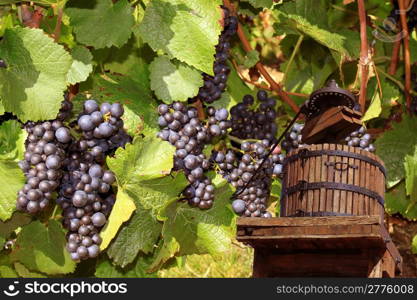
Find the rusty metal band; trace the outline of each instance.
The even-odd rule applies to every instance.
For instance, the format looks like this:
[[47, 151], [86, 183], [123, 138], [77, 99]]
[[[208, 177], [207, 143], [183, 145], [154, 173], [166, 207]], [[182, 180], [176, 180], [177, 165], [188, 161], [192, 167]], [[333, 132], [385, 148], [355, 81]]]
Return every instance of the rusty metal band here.
[[282, 196], [283, 198], [296, 192], [304, 192], [309, 190], [320, 189], [322, 188], [335, 190], [348, 191], [358, 193], [372, 198], [378, 201], [379, 204], [383, 206], [384, 204], [384, 199], [382, 196], [375, 192], [365, 188], [353, 185], [340, 183], [328, 182], [317, 182], [311, 183], [304, 181], [300, 181], [295, 185], [290, 187], [286, 187], [282, 192]]
[[284, 164], [294, 161], [298, 159], [304, 159], [317, 156], [328, 155], [338, 156], [351, 158], [360, 160], [368, 163], [372, 165], [377, 167], [383, 174], [386, 178], [386, 169], [382, 164], [375, 160], [366, 156], [356, 153], [339, 150], [317, 150], [311, 151], [307, 149], [301, 149], [297, 154], [289, 156], [285, 159]]

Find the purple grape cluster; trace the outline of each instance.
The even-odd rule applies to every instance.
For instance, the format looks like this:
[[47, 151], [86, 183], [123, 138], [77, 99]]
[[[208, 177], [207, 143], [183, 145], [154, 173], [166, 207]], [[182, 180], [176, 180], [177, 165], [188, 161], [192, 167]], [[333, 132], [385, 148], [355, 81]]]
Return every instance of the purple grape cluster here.
[[174, 170], [183, 170], [190, 185], [184, 190], [183, 195], [190, 205], [204, 209], [212, 208], [214, 196], [214, 187], [204, 173], [210, 168], [210, 163], [203, 153], [205, 145], [210, 143], [215, 137], [219, 137], [225, 134], [230, 126], [230, 121], [228, 120], [228, 112], [225, 108], [217, 110], [212, 107], [207, 108], [208, 120], [203, 122], [198, 119], [198, 113], [196, 109], [179, 102], [175, 102], [169, 105], [165, 104], [159, 105], [158, 110], [160, 116], [158, 122], [162, 130], [158, 133], [158, 137], [165, 141], [170, 142], [176, 149], [174, 160]]
[[301, 132], [304, 127], [304, 125], [300, 123], [295, 123], [291, 129], [286, 134], [284, 139], [281, 143], [281, 148], [286, 151], [287, 154], [293, 150], [297, 149], [301, 146], [303, 145], [302, 142], [302, 137]]
[[[248, 217], [263, 217], [268, 218], [272, 216], [266, 209], [271, 187], [274, 162], [272, 157], [266, 157], [270, 148], [270, 141], [265, 139], [259, 142], [245, 142], [241, 144], [241, 149], [243, 154], [237, 153], [232, 150], [225, 152], [217, 152], [213, 153], [212, 160], [216, 163], [220, 173], [230, 184], [236, 188], [237, 195], [236, 199], [232, 202], [232, 208], [236, 214]], [[260, 169], [259, 168], [264, 158], [265, 161]]]
[[366, 129], [365, 127], [361, 127], [356, 131], [352, 132], [345, 140], [348, 146], [356, 147], [360, 147], [362, 149], [366, 151], [373, 152], [375, 152], [376, 148], [375, 147], [371, 142], [372, 142], [372, 138], [370, 134], [366, 133]]
[[101, 240], [99, 233], [101, 229], [106, 223], [115, 201], [115, 194], [111, 186], [115, 181], [115, 175], [109, 170], [105, 170], [105, 158], [113, 150], [119, 147], [124, 147], [132, 138], [124, 131], [122, 118], [124, 111], [122, 105], [118, 103], [111, 104], [107, 103], [98, 104], [95, 100], [86, 100], [83, 106], [83, 111], [79, 116], [75, 128], [80, 134], [81, 138], [71, 144], [67, 158], [66, 169], [59, 191], [57, 202], [63, 209], [64, 227], [68, 229], [68, 238], [67, 248], [73, 260], [77, 261], [97, 257]]
[[[385, 21], [383, 25], [386, 31], [393, 33], [398, 31], [400, 26], [400, 13], [398, 3], [397, 1], [393, 1], [394, 5], [394, 7]], [[408, 10], [406, 14], [407, 18], [408, 31], [410, 32], [416, 28], [417, 24], [417, 2], [415, 1], [414, 0], [413, 6]]]
[[224, 14], [224, 29], [219, 38], [219, 42], [216, 48], [215, 60], [213, 68], [214, 76], [203, 73], [204, 85], [199, 90], [197, 98], [207, 103], [211, 103], [221, 98], [222, 93], [225, 89], [230, 69], [227, 65], [227, 61], [229, 56], [230, 45], [230, 41], [237, 31], [238, 21], [235, 16], [231, 16], [229, 11], [227, 8], [223, 8]]
[[272, 141], [276, 140], [275, 136], [277, 132], [277, 127], [275, 120], [277, 115], [275, 110], [276, 104], [276, 100], [272, 98], [268, 98], [267, 92], [260, 90], [257, 94], [257, 98], [260, 103], [258, 107], [254, 109], [254, 98], [250, 95], [244, 95], [242, 102], [232, 107], [230, 111], [231, 115], [232, 128], [231, 135], [232, 135], [241, 139], [248, 139], [252, 138], [261, 140], [266, 139]]
[[[94, 100], [87, 100], [84, 104], [84, 108], [83, 113], [79, 116], [77, 124], [84, 138], [85, 143], [81, 146], [91, 148], [93, 155], [102, 155], [110, 150], [120, 147], [124, 147], [126, 143], [131, 142], [131, 138], [123, 129], [124, 124], [121, 118], [124, 113], [123, 106], [119, 103], [115, 103], [111, 104], [107, 103], [103, 103], [100, 105]], [[82, 149], [80, 150], [84, 151], [87, 149]]]
[[[62, 118], [61, 120], [38, 122], [28, 122], [25, 126], [28, 136], [25, 144], [26, 148], [24, 155], [24, 159], [17, 164], [24, 173], [26, 178], [26, 183], [18, 193], [16, 204], [18, 210], [32, 214], [35, 214], [47, 208], [53, 197], [53, 192], [59, 187], [63, 173], [61, 169], [64, 166], [66, 157], [66, 150], [72, 141], [72, 137], [68, 128], [64, 126]], [[65, 100], [59, 113], [61, 117], [66, 116], [72, 108], [72, 102]]]

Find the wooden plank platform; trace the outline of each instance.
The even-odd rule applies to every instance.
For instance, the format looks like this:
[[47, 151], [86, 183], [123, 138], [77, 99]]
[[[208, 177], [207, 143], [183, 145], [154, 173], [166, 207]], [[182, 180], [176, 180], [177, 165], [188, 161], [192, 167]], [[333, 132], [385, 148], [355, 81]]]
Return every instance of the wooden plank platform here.
[[251, 246], [255, 249], [254, 269], [253, 277], [278, 277], [317, 276], [372, 277], [395, 277], [395, 273], [401, 273], [401, 257], [384, 226], [380, 221], [380, 216], [338, 216], [336, 217], [289, 217], [265, 219], [261, 218], [239, 218], [237, 222], [237, 240]]

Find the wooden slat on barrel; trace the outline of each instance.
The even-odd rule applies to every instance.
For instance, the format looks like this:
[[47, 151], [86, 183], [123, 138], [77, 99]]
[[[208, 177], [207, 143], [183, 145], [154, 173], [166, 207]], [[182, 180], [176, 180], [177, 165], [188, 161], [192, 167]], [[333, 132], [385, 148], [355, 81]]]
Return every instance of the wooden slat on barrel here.
[[[355, 192], [354, 191], [352, 200], [353, 202], [353, 214], [356, 215], [360, 215], [360, 203], [359, 194]], [[361, 165], [360, 164], [360, 160], [356, 159], [354, 159], [354, 164], [358, 167], [354, 172], [354, 185], [359, 186], [360, 184], [360, 169]], [[351, 151], [355, 153], [357, 153], [356, 149], [355, 148], [351, 148]]]
[[[356, 166], [355, 161], [353, 158], [349, 158], [348, 160], [348, 164], [350, 165], [348, 172], [348, 178], [347, 183], [351, 185], [355, 184], [354, 183], [354, 174], [356, 170], [355, 168], [357, 165]], [[347, 192], [347, 213], [350, 214], [354, 214], [353, 211], [353, 192]], [[351, 151], [351, 149], [349, 146], [345, 146], [345, 151]]]
[[[315, 159], [315, 168], [314, 166], [315, 180], [316, 182], [320, 182], [321, 180], [321, 167], [322, 157], [324, 156], [317, 156]], [[313, 211], [317, 211], [316, 212], [320, 211], [320, 201], [321, 203], [320, 194], [320, 189], [316, 189], [315, 191], [314, 189], [314, 196]], [[316, 145], [316, 150], [322, 150], [323, 146], [324, 145]]]
[[[320, 181], [322, 182], [326, 182], [327, 180], [327, 167], [324, 165], [327, 160], [328, 162], [328, 155], [323, 155], [320, 160], [320, 164], [321, 174]], [[322, 188], [320, 190], [320, 211], [325, 212], [326, 210], [326, 201], [327, 203], [326, 196], [326, 189]], [[329, 148], [329, 144], [323, 144], [322, 147], [323, 150], [328, 150]]]
[[[340, 183], [341, 177], [341, 172], [338, 170], [337, 170], [340, 165], [341, 164], [337, 165], [342, 161], [342, 158], [339, 156], [335, 156], [335, 164], [333, 168], [334, 168], [334, 178], [333, 182], [337, 182]], [[333, 195], [333, 212], [340, 212], [340, 191], [338, 190], [334, 190]], [[340, 147], [342, 145], [334, 145], [336, 150], [341, 150]]]
[[[366, 174], [365, 187], [365, 188], [370, 189], [371, 175], [371, 166], [369, 163], [365, 163]], [[367, 208], [366, 214], [371, 215], [371, 204], [373, 199], [371, 197], [367, 196], [365, 196]], [[361, 150], [361, 154], [364, 155], [365, 150]]]
[[[370, 165], [370, 176], [369, 189], [372, 191], [376, 191], [376, 168], [374, 165]], [[378, 208], [379, 204], [377, 200], [372, 198], [370, 198], [370, 215], [378, 215], [379, 213]]]
[[[340, 173], [341, 179], [340, 183], [347, 184], [348, 180], [348, 172], [350, 168], [348, 164], [348, 158], [344, 156], [343, 158], [342, 156], [342, 163], [340, 167]], [[345, 190], [341, 190], [343, 191], [340, 191], [340, 205], [339, 212], [344, 214], [347, 213], [347, 193]], [[346, 147], [343, 145], [339, 145], [339, 149], [343, 151], [347, 151]]]
[[[328, 212], [332, 212], [333, 210], [333, 206], [334, 200], [333, 195], [333, 191], [328, 189], [327, 191], [326, 200], [326, 211]], [[333, 182], [334, 180], [334, 167], [330, 165], [327, 165], [327, 182]], [[331, 155], [329, 155], [328, 158], [328, 163], [334, 163], [335, 161], [335, 156]], [[335, 146], [334, 144], [330, 144], [329, 146], [329, 150], [335, 150]]]
[[[366, 164], [364, 161], [360, 160], [360, 181], [359, 186], [364, 187], [365, 187], [366, 183], [366, 168], [365, 164]], [[366, 208], [366, 200], [364, 195], [363, 194], [359, 194], [359, 207], [360, 209], [358, 213], [360, 215], [366, 215], [368, 214]], [[357, 148], [355, 148], [356, 153], [361, 154], [360, 150]]]
[[[315, 174], [314, 170], [315, 164], [315, 157], [311, 157], [311, 158], [305, 160], [308, 165], [306, 170], [308, 170], [308, 178], [307, 182], [315, 182]], [[306, 212], [311, 213], [313, 210], [313, 203], [317, 200], [315, 199], [314, 198], [314, 190], [308, 190], [307, 201], [307, 208]], [[315, 145], [311, 145], [310, 148], [314, 152], [316, 148]]]

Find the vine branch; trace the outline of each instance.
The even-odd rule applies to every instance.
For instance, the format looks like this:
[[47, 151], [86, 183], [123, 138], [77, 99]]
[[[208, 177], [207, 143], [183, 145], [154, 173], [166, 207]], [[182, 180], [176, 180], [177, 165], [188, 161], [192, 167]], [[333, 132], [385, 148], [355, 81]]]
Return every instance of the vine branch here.
[[391, 75], [395, 75], [397, 68], [399, 59], [399, 55], [401, 47], [401, 39], [400, 39], [395, 42], [392, 53], [391, 60], [388, 73]]
[[60, 7], [58, 9], [57, 17], [57, 21], [53, 35], [54, 37], [55, 42], [58, 42], [60, 37], [62, 25], [63, 9], [64, 8]]
[[370, 62], [367, 35], [367, 26], [366, 17], [367, 19], [365, 7], [364, 0], [358, 0], [358, 12], [360, 23], [360, 33], [361, 43], [360, 60], [359, 62], [361, 70], [361, 82], [359, 98], [359, 103], [363, 114], [365, 111], [366, 99], [368, 78], [369, 74], [369, 64]]
[[400, 11], [400, 16], [402, 31], [404, 33], [403, 44], [404, 45], [403, 50], [404, 54], [405, 74], [405, 87], [404, 92], [405, 90], [406, 104], [407, 110], [410, 111], [411, 103], [411, 97], [410, 93], [411, 89], [411, 67], [410, 56], [409, 39], [409, 35], [407, 22], [406, 15], [406, 8], [409, 4], [409, 0], [398, 0]]
[[[270, 86], [272, 90], [276, 92], [282, 100], [290, 106], [294, 112], [299, 112], [299, 107], [288, 95], [282, 88], [280, 84], [275, 81], [267, 71], [261, 62], [257, 62], [256, 67], [263, 76]], [[238, 27], [237, 32], [239, 38], [245, 51], [249, 52], [253, 50], [248, 41], [243, 31], [242, 27], [240, 23], [238, 23]], [[224, 0], [224, 5], [229, 9], [232, 14], [237, 15], [234, 7], [229, 0]]]

